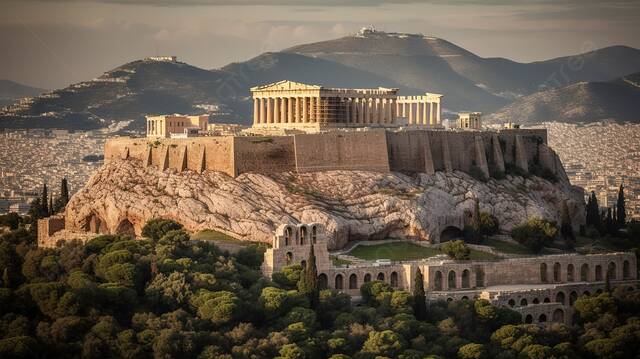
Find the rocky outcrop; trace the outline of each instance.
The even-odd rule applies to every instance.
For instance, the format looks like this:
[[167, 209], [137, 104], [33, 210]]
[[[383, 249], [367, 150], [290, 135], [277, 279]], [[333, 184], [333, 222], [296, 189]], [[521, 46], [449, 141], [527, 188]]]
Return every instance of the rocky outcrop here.
[[506, 230], [532, 216], [558, 220], [562, 202], [567, 200], [575, 226], [582, 220], [584, 211], [582, 193], [563, 181], [556, 184], [536, 177], [526, 178], [508, 176], [500, 181], [479, 182], [462, 172], [437, 172], [433, 175], [423, 174], [412, 175], [358, 171], [328, 171], [299, 174], [285, 173], [269, 176], [247, 173], [234, 178], [219, 172], [205, 171], [201, 174], [191, 171], [176, 172], [171, 170], [162, 171], [152, 167], [145, 168], [133, 160], [112, 161], [99, 169], [81, 190], [73, 196], [66, 209], [66, 229], [105, 233], [140, 232], [147, 220], [160, 217], [173, 219], [181, 223], [189, 230], [215, 229], [245, 240], [270, 242], [277, 226], [283, 223], [316, 222], [324, 224], [329, 234], [329, 248], [336, 249], [355, 239], [411, 238], [436, 242], [447, 227], [461, 228], [471, 213], [475, 198], [479, 199], [481, 210], [494, 214]]

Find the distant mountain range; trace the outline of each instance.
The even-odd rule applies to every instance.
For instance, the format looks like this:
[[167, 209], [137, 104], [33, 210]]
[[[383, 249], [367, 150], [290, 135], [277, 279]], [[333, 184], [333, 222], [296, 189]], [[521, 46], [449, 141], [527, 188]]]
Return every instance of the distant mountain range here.
[[22, 98], [36, 96], [46, 91], [46, 90], [25, 85], [21, 84], [8, 80], [0, 80], [0, 107], [8, 105]]
[[640, 101], [640, 72], [606, 82], [582, 82], [559, 88], [539, 92], [520, 98], [511, 104], [486, 117], [487, 123], [503, 123], [511, 121], [526, 124], [531, 124], [543, 122], [590, 122], [602, 120], [610, 120], [640, 122], [640, 112], [638, 108]]
[[[530, 63], [520, 63], [501, 58], [482, 58], [443, 39], [419, 35], [377, 32], [370, 31], [333, 40], [297, 46], [279, 52], [263, 54], [244, 62], [230, 64], [220, 69], [204, 70], [184, 63], [147, 60], [134, 61], [107, 72], [98, 78], [44, 94], [29, 101], [14, 105], [0, 112], [0, 127], [55, 127], [84, 129], [102, 127], [119, 120], [133, 120], [134, 127], [143, 128], [144, 115], [163, 113], [211, 113], [217, 121], [250, 124], [251, 117], [250, 87], [284, 79], [335, 87], [398, 87], [403, 94], [444, 93], [444, 108], [450, 111], [474, 110], [486, 113], [497, 112], [492, 118], [496, 121], [501, 120], [500, 114], [530, 97], [580, 86], [585, 81], [601, 83], [640, 71], [640, 50], [623, 46], [609, 47], [583, 54]], [[522, 121], [513, 117], [515, 122], [532, 122], [545, 116], [536, 112]], [[573, 102], [566, 102], [566, 112], [572, 113]], [[574, 119], [558, 117], [559, 121]], [[509, 118], [518, 113], [510, 111]], [[614, 80], [610, 86], [617, 88]]]

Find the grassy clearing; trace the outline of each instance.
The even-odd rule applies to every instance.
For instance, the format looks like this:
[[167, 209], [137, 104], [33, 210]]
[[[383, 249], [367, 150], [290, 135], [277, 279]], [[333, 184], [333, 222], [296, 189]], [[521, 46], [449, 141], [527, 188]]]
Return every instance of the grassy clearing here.
[[241, 245], [245, 245], [251, 244], [251, 242], [245, 241], [240, 240], [220, 232], [216, 231], [217, 230], [206, 229], [192, 235], [191, 238], [195, 240], [220, 242], [231, 243]]
[[508, 242], [490, 238], [486, 238], [482, 243], [482, 245], [489, 246], [500, 252], [511, 254], [519, 254], [521, 255], [536, 254], [528, 248], [520, 244]]
[[353, 264], [351, 261], [339, 258], [336, 256], [330, 256], [330, 258], [332, 261], [334, 266], [344, 266], [348, 265]]
[[[388, 243], [372, 245], [367, 246], [363, 245], [358, 246], [351, 250], [348, 254], [352, 256], [366, 260], [387, 259], [394, 261], [400, 261], [417, 260], [435, 256], [444, 253], [439, 249], [426, 247], [408, 242], [395, 242], [393, 243]], [[471, 259], [478, 260], [495, 259], [497, 257], [490, 253], [471, 249]]]

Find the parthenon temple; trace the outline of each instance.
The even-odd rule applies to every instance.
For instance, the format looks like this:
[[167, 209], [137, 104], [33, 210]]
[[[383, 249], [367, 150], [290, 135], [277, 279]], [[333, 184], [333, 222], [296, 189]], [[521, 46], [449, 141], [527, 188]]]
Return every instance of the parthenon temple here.
[[443, 95], [427, 93], [421, 96], [398, 96], [398, 88], [356, 89], [329, 88], [321, 86], [304, 84], [285, 80], [275, 83], [251, 88], [254, 102], [254, 128], [264, 128], [318, 130], [335, 127], [396, 127], [405, 126], [425, 128], [442, 128], [440, 117], [441, 109], [440, 102]]

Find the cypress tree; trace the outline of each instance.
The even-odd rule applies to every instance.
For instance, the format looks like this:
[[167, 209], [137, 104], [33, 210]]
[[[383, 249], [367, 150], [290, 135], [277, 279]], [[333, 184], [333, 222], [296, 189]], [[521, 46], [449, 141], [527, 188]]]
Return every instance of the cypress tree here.
[[48, 211], [48, 215], [51, 215], [55, 213], [55, 210], [53, 204], [53, 195], [52, 193], [49, 197]]
[[414, 316], [419, 320], [425, 320], [427, 312], [426, 303], [426, 296], [424, 288], [424, 279], [421, 271], [418, 267], [416, 274], [414, 285], [413, 295], [414, 303]]
[[307, 260], [306, 267], [302, 273], [302, 277], [299, 283], [299, 291], [306, 294], [309, 299], [310, 304], [312, 308], [316, 308], [319, 302], [319, 293], [317, 279], [317, 271], [316, 260], [313, 243], [310, 247], [309, 255]]
[[615, 230], [614, 229], [614, 224], [612, 214], [612, 210], [611, 208], [607, 208], [605, 223], [605, 226], [607, 233], [612, 234], [614, 234]]
[[573, 248], [574, 244], [575, 238], [572, 225], [570, 216], [568, 206], [565, 200], [562, 205], [561, 212], [561, 234], [566, 243], [568, 247]]
[[45, 217], [49, 214], [48, 201], [48, 192], [46, 182], [43, 187], [43, 189], [40, 203], [41, 207], [40, 214], [39, 213], [40, 218]]
[[63, 208], [67, 204], [69, 200], [69, 196], [68, 183], [66, 178], [63, 178], [61, 182], [61, 189], [60, 193], [61, 203], [63, 204]]
[[626, 222], [626, 213], [625, 202], [624, 189], [623, 184], [621, 184], [619, 189], [617, 201], [616, 205], [617, 209], [617, 222], [618, 228], [622, 228], [625, 226]]

